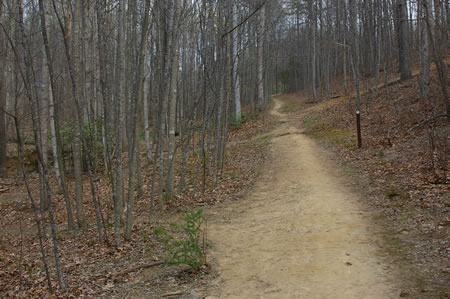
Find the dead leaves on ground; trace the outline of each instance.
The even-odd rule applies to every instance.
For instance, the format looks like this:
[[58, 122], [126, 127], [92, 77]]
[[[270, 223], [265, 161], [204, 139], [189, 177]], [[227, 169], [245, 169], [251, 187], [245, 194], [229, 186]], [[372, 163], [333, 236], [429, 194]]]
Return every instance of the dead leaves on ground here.
[[[346, 170], [361, 184], [365, 186], [371, 200], [369, 204], [381, 209], [383, 215], [389, 217], [391, 224], [401, 231], [397, 236], [406, 244], [415, 244], [408, 254], [421, 272], [421, 276], [435, 292], [450, 292], [448, 281], [441, 269], [447, 265], [450, 252], [450, 225], [442, 225], [448, 222], [450, 211], [450, 168], [449, 161], [450, 145], [448, 125], [444, 117], [434, 117], [445, 113], [445, 104], [438, 85], [438, 80], [434, 76], [429, 98], [425, 100], [419, 98], [417, 78], [390, 86], [388, 89], [380, 89], [377, 97], [375, 93], [362, 96], [362, 125], [363, 149], [357, 149], [355, 144], [356, 136], [356, 127], [354, 115], [354, 99], [343, 101], [330, 100], [334, 105], [318, 105], [321, 109], [309, 109], [305, 116], [297, 119], [298, 126], [304, 126], [307, 132], [317, 138], [336, 153], [340, 161], [350, 165]], [[406, 246], [400, 250], [407, 250]]]
[[[143, 197], [136, 197], [135, 208], [136, 223], [133, 229], [132, 240], [122, 243], [120, 247], [98, 244], [95, 223], [95, 212], [92, 206], [88, 178], [85, 176], [84, 197], [85, 211], [89, 224], [87, 229], [70, 232], [66, 230], [66, 220], [64, 202], [61, 194], [52, 194], [58, 230], [58, 240], [64, 276], [69, 288], [64, 292], [58, 288], [53, 266], [52, 246], [50, 238], [46, 238], [44, 244], [51, 271], [53, 286], [57, 291], [53, 294], [49, 294], [39, 251], [39, 245], [32, 210], [23, 183], [15, 184], [16, 180], [11, 179], [2, 181], [9, 190], [0, 190], [0, 204], [2, 209], [0, 241], [0, 297], [35, 298], [120, 296], [126, 293], [125, 289], [131, 286], [137, 291], [142, 286], [142, 292], [147, 295], [170, 294], [174, 287], [201, 284], [208, 280], [209, 270], [205, 268], [196, 275], [185, 275], [172, 270], [170, 266], [161, 264], [162, 248], [152, 237], [152, 226], [166, 223], [175, 217], [180, 210], [187, 206], [198, 205], [212, 205], [223, 201], [237, 199], [253, 182], [265, 158], [267, 145], [249, 141], [252, 137], [269, 131], [274, 125], [271, 116], [261, 114], [252, 118], [230, 131], [228, 138], [230, 144], [225, 153], [225, 166], [219, 170], [220, 177], [216, 185], [212, 183], [211, 173], [206, 179], [205, 193], [201, 191], [202, 177], [199, 175], [196, 191], [193, 186], [197, 163], [193, 153], [186, 169], [186, 185], [183, 191], [166, 203], [165, 212], [159, 208], [157, 197], [154, 202], [155, 210], [153, 224], [148, 224], [149, 203], [151, 184], [152, 165], [146, 162], [143, 153], [142, 160], [145, 164], [142, 171], [143, 187]], [[97, 182], [98, 194], [108, 228], [107, 238], [110, 245], [113, 239], [112, 226], [112, 204], [110, 187], [107, 176], [99, 173]], [[39, 179], [36, 173], [29, 173], [31, 190], [37, 201], [39, 197]], [[138, 278], [148, 265], [154, 265], [152, 271], [160, 274], [142, 281]], [[73, 182], [69, 181], [69, 190], [73, 195]], [[55, 178], [51, 177], [50, 185], [56, 186]], [[180, 179], [179, 172], [175, 179], [177, 184]], [[181, 166], [181, 153], [177, 163]], [[151, 294], [147, 292], [151, 287]]]

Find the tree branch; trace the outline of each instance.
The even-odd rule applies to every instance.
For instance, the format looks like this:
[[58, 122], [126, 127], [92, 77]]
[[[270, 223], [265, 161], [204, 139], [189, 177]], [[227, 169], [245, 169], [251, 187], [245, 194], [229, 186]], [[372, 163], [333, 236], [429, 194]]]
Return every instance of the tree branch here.
[[449, 115], [445, 114], [441, 114], [439, 115], [438, 115], [432, 118], [424, 120], [420, 122], [408, 129], [408, 131], [411, 131], [419, 127], [424, 124], [431, 122], [441, 117], [446, 117]]
[[238, 24], [235, 26], [230, 30], [222, 35], [222, 39], [226, 36], [231, 33], [239, 27], [241, 26], [254, 15], [264, 6], [267, 1], [268, 0], [264, 0], [253, 12], [246, 17], [245, 17], [243, 21], [242, 21]]

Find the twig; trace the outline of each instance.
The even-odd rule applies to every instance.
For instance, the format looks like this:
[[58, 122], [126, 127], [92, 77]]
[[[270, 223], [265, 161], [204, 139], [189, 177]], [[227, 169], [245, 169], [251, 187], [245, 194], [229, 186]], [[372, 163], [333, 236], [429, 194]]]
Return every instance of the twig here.
[[147, 263], [149, 264], [138, 265], [128, 269], [118, 272], [109, 274], [110, 277], [114, 277], [119, 276], [132, 272], [142, 269], [144, 269], [160, 265], [165, 263], [162, 261], [155, 261], [157, 262]]
[[290, 133], [292, 132], [284, 132], [286, 133], [282, 133], [275, 136], [276, 137], [282, 137], [288, 135], [292, 134]]
[[0, 182], [0, 185], [9, 186], [17, 186], [18, 185], [16, 181], [16, 183], [10, 183]]
[[441, 114], [439, 115], [438, 115], [432, 118], [424, 120], [420, 122], [408, 129], [408, 131], [411, 131], [419, 127], [424, 124], [431, 122], [441, 117], [446, 117], [449, 115], [445, 114]]
[[184, 291], [174, 291], [176, 292], [171, 292], [161, 295], [161, 297], [168, 297], [180, 295], [184, 294]]
[[240, 23], [235, 26], [230, 30], [223, 34], [222, 37], [223, 38], [227, 35], [231, 33], [235, 30], [242, 25], [264, 6], [267, 1], [268, 0], [264, 0], [255, 10], [246, 17]]

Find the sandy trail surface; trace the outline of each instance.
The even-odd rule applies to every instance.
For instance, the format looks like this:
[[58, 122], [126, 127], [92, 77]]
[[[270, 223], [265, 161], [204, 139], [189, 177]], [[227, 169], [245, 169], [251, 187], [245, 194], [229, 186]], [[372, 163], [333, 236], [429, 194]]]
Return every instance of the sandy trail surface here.
[[360, 201], [360, 195], [351, 188], [334, 162], [328, 158], [328, 154], [300, 131], [290, 124], [286, 117], [279, 111], [282, 106], [282, 94], [274, 97], [275, 104], [271, 113], [279, 118], [280, 124], [272, 133], [272, 159], [264, 167], [262, 174], [250, 192], [243, 198], [209, 214], [208, 237], [212, 245], [208, 258], [218, 270], [219, 274], [208, 298], [398, 298], [400, 294], [393, 266], [383, 257], [381, 231], [371, 220], [373, 215]]

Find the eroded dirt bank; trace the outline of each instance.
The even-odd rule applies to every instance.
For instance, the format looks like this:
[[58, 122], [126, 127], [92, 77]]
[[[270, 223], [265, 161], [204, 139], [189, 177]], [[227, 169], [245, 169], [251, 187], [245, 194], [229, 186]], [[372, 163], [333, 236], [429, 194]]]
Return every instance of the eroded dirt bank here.
[[335, 165], [313, 141], [291, 125], [279, 111], [282, 105], [280, 96], [275, 96], [275, 105], [271, 113], [279, 117], [280, 125], [272, 134], [272, 160], [264, 167], [263, 174], [245, 198], [224, 207], [225, 211], [210, 212], [208, 236], [212, 244], [209, 258], [220, 273], [208, 298], [398, 298], [401, 292], [396, 270], [383, 256], [387, 254], [381, 249], [381, 232], [371, 221], [372, 214], [358, 202], [359, 194], [354, 193], [336, 169]]

